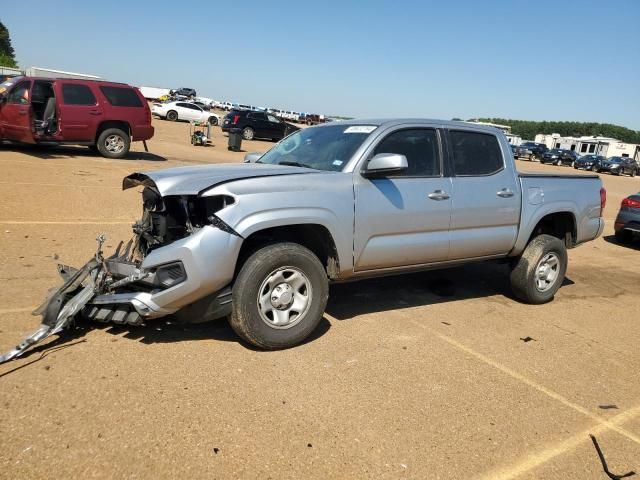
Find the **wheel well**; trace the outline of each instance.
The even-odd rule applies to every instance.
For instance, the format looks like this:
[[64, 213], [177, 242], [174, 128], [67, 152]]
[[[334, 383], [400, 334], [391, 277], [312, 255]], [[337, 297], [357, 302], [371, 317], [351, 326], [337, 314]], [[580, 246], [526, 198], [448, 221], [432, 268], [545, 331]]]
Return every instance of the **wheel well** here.
[[128, 123], [124, 121], [105, 121], [100, 124], [97, 130], [95, 140], [96, 142], [101, 133], [105, 130], [111, 128], [117, 128], [122, 130], [127, 133], [131, 136], [131, 131], [130, 127]]
[[269, 228], [255, 232], [245, 239], [241, 248], [236, 268], [236, 274], [250, 255], [263, 246], [270, 244], [282, 242], [292, 242], [306, 247], [314, 253], [325, 267], [329, 278], [337, 278], [339, 274], [339, 259], [334, 240], [326, 227], [316, 224], [298, 224]]
[[543, 234], [548, 234], [556, 237], [565, 242], [566, 248], [571, 248], [576, 245], [577, 237], [576, 221], [573, 214], [569, 212], [556, 212], [545, 216], [540, 220], [534, 229], [529, 240], [530, 241], [537, 236]]

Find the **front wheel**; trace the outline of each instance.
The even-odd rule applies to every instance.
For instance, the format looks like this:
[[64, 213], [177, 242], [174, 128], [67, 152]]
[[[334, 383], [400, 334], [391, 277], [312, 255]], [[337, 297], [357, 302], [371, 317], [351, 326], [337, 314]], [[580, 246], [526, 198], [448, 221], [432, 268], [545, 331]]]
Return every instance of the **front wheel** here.
[[178, 120], [178, 113], [175, 111], [172, 110], [166, 113], [166, 119], [170, 121], [174, 121], [174, 122]]
[[552, 300], [555, 294], [563, 282], [567, 268], [568, 260], [565, 244], [559, 239], [550, 235], [543, 234], [536, 237], [527, 246], [511, 272], [510, 279], [513, 292], [515, 296], [526, 303], [535, 304], [541, 304]]
[[130, 136], [125, 132], [117, 128], [110, 128], [105, 130], [99, 135], [96, 146], [101, 155], [107, 158], [111, 158], [116, 159], [125, 157], [128, 153], [130, 148]]
[[233, 286], [233, 306], [229, 322], [234, 331], [244, 340], [257, 347], [270, 350], [287, 348], [299, 344], [313, 332], [321, 320], [328, 298], [328, 281], [326, 272], [321, 262], [310, 250], [298, 244], [292, 243], [280, 243], [266, 246], [258, 250], [249, 257], [242, 267]]

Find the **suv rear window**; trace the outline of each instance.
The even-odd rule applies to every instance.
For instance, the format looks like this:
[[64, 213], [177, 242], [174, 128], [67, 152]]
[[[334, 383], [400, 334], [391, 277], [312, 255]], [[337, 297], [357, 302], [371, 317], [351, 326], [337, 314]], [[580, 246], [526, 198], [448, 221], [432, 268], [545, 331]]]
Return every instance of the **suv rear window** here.
[[497, 139], [494, 135], [468, 131], [450, 131], [450, 136], [452, 145], [454, 169], [455, 175], [466, 176], [477, 176], [490, 175], [499, 171], [504, 167], [504, 164], [499, 144]]
[[62, 87], [63, 103], [67, 105], [96, 105], [96, 99], [90, 88], [88, 86], [79, 84], [63, 84]]
[[101, 86], [100, 89], [111, 105], [119, 107], [142, 107], [142, 102], [136, 93], [132, 88], [120, 87]]

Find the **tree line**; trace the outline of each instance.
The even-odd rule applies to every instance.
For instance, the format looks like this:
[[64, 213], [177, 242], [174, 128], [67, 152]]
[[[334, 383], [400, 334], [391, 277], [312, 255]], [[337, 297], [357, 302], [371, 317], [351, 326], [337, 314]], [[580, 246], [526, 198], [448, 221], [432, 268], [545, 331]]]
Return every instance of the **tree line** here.
[[611, 124], [590, 122], [556, 121], [539, 121], [517, 120], [498, 118], [480, 118], [475, 120], [510, 126], [512, 134], [516, 135], [528, 140], [533, 140], [536, 134], [548, 134], [557, 133], [563, 136], [601, 136], [615, 138], [627, 143], [640, 144], [640, 131], [636, 131], [620, 126]]
[[13, 68], [17, 68], [18, 66], [15, 60], [15, 53], [11, 43], [9, 32], [2, 22], [0, 22], [0, 66], [4, 66]]

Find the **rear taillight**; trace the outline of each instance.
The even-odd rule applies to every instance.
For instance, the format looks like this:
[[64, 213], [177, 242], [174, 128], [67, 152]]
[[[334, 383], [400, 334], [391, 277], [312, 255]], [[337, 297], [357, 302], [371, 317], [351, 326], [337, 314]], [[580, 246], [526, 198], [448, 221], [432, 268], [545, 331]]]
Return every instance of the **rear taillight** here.
[[240, 116], [238, 115], [234, 115], [233, 120], [233, 124], [236, 125], [239, 120]]
[[621, 208], [639, 208], [640, 210], [640, 201], [629, 198], [624, 198], [621, 204]]
[[604, 210], [604, 209], [606, 205], [606, 190], [603, 186], [600, 190], [600, 194], [601, 206], [600, 215], [602, 218]]

